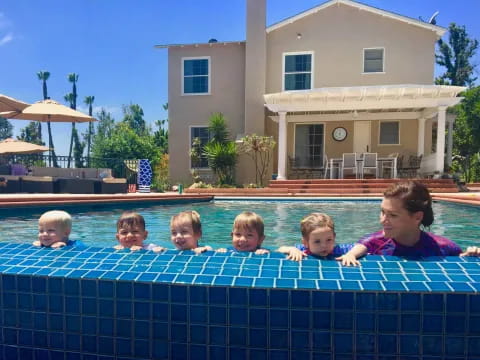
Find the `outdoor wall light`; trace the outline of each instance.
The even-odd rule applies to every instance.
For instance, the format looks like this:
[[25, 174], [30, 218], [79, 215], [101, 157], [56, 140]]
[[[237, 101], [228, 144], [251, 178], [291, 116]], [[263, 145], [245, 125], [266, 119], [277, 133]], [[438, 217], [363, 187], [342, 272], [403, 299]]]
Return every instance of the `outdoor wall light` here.
[[301, 39], [302, 38], [302, 34], [301, 33], [297, 33], [297, 39]]

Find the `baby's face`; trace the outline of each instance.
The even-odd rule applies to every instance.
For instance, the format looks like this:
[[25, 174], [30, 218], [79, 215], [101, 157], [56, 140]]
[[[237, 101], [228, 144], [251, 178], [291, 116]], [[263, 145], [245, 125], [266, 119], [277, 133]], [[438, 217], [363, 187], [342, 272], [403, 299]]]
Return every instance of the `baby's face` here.
[[258, 249], [261, 245], [264, 239], [264, 236], [260, 236], [255, 229], [250, 229], [246, 227], [239, 227], [233, 229], [232, 234], [232, 244], [235, 249], [239, 251], [246, 252], [252, 252]]
[[130, 227], [124, 227], [120, 228], [117, 232], [116, 237], [120, 244], [125, 248], [131, 248], [133, 245], [142, 247], [144, 241], [147, 237], [148, 233], [143, 227], [138, 226], [134, 226]]
[[304, 245], [313, 255], [325, 257], [332, 253], [335, 245], [335, 233], [331, 228], [327, 227], [321, 227], [314, 230], [309, 234], [307, 238], [303, 238], [302, 241]]
[[198, 247], [198, 241], [200, 237], [200, 234], [196, 234], [193, 229], [192, 224], [188, 222], [174, 222], [171, 227], [171, 240], [175, 247], [179, 250], [189, 250], [194, 249]]
[[69, 229], [64, 229], [64, 227], [60, 225], [57, 221], [47, 220], [41, 220], [39, 222], [38, 239], [42, 246], [49, 247], [58, 242], [63, 242], [67, 241], [70, 231]]

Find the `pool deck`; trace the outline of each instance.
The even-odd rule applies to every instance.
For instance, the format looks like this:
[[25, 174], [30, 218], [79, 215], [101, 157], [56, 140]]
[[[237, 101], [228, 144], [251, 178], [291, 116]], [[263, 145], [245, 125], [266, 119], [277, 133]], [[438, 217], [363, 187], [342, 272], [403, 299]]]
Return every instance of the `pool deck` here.
[[[225, 194], [220, 188], [218, 193], [212, 193], [207, 195], [189, 194], [179, 194], [175, 192], [155, 193], [104, 194], [106, 195], [92, 194], [0, 194], [0, 208], [34, 206], [62, 204], [73, 204], [105, 203], [154, 202], [164, 201], [193, 200], [201, 200], [206, 201], [214, 199], [217, 196], [225, 196], [242, 199], [249, 198], [263, 198], [267, 197], [278, 198], [290, 198], [307, 197], [312, 199], [317, 198], [331, 197], [377, 198], [382, 197], [382, 193], [360, 194], [331, 193], [325, 194], [297, 195], [281, 193], [276, 193], [269, 191], [258, 191], [264, 189], [252, 189], [257, 191], [253, 192], [242, 191]], [[433, 199], [468, 205], [480, 206], [480, 192], [468, 192], [466, 193], [438, 193], [432, 194]]]

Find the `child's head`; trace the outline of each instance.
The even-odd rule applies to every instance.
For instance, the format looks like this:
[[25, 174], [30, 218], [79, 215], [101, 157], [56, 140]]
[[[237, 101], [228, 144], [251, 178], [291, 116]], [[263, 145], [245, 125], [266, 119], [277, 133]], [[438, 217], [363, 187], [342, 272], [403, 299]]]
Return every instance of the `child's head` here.
[[68, 237], [71, 231], [72, 225], [72, 219], [70, 215], [64, 211], [54, 210], [52, 211], [48, 211], [41, 215], [38, 222], [39, 227], [38, 238], [42, 246], [49, 247], [58, 242], [64, 242], [68, 241]]
[[326, 256], [332, 253], [335, 245], [335, 236], [334, 223], [330, 216], [322, 213], [311, 213], [302, 219], [300, 224], [302, 236], [302, 244], [308, 249], [311, 254], [319, 256]]
[[145, 221], [143, 217], [139, 214], [135, 212], [124, 212], [118, 220], [117, 223], [117, 230], [116, 237], [120, 244], [121, 245], [126, 248], [130, 248], [133, 246], [143, 246], [143, 242], [147, 237], [148, 233], [145, 229]]
[[198, 247], [198, 241], [202, 235], [200, 216], [196, 211], [185, 211], [173, 216], [172, 217], [170, 222], [171, 236], [171, 241], [178, 250], [190, 250]]
[[253, 212], [245, 211], [240, 214], [235, 218], [231, 235], [233, 247], [239, 251], [249, 251], [249, 252], [257, 250], [261, 245], [265, 237], [264, 234], [264, 223], [262, 217]]

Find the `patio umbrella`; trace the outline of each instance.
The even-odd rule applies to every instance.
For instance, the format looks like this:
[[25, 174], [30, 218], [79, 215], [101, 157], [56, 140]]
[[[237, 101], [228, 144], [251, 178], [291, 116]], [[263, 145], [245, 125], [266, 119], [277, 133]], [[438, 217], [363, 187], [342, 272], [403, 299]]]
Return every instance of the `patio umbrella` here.
[[12, 112], [13, 111], [0, 112], [0, 116], [6, 117], [10, 119], [17, 119], [38, 121], [45, 122], [92, 122], [97, 120], [92, 117], [70, 108], [50, 99], [39, 101], [18, 111]]
[[16, 112], [21, 111], [26, 108], [30, 104], [21, 101], [2, 94], [0, 94], [0, 112]]
[[[45, 122], [92, 122], [97, 120], [92, 117], [70, 108], [50, 99], [45, 99], [28, 106], [21, 111], [11, 112], [13, 111], [0, 112], [0, 116], [11, 119], [17, 119], [38, 121]], [[52, 139], [49, 138], [49, 148], [52, 149]]]
[[35, 144], [9, 138], [2, 141], [0, 141], [0, 155], [13, 154], [28, 154], [41, 153], [49, 150], [49, 148], [45, 146]]

